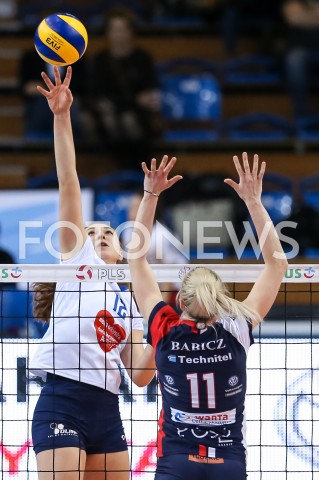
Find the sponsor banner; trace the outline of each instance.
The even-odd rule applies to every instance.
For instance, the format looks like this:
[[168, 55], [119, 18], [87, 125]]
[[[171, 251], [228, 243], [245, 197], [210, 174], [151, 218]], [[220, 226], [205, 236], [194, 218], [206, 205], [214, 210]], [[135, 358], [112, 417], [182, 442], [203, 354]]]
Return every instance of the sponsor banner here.
[[[0, 214], [1, 236], [1, 247], [11, 253], [14, 259], [17, 264], [59, 264], [59, 246], [58, 229], [56, 224], [59, 220], [59, 194], [58, 189], [41, 189], [3, 190], [0, 193]], [[81, 192], [82, 200], [83, 216], [84, 222], [91, 221], [94, 217], [94, 193], [93, 189], [87, 188], [83, 188]]]
[[[113, 266], [89, 265], [31, 264], [9, 265], [2, 264], [0, 271], [0, 283], [13, 282], [46, 282], [50, 281], [81, 282], [115, 282], [122, 283], [131, 282], [131, 277], [128, 265]], [[238, 264], [196, 264], [196, 266], [201, 266], [209, 268], [213, 270], [221, 277], [224, 282], [239, 283], [254, 283], [264, 267], [262, 264], [244, 265], [244, 268], [238, 268]], [[290, 265], [283, 279], [283, 283], [315, 283], [319, 282], [319, 265]], [[158, 282], [168, 282], [177, 283], [182, 281], [184, 277], [191, 269], [190, 265], [170, 264], [163, 265], [159, 264], [155, 264], [151, 266]]]

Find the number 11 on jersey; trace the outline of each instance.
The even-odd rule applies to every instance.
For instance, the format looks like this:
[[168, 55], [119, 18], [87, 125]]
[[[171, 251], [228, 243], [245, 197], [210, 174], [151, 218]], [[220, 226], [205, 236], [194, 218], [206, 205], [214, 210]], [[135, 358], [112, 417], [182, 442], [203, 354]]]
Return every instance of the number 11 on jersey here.
[[[203, 408], [207, 407], [212, 409], [216, 409], [215, 396], [215, 388], [214, 373], [205, 373], [203, 374], [193, 373], [191, 374], [187, 374], [186, 377], [190, 382], [191, 404], [193, 408]], [[200, 405], [199, 392], [199, 381], [203, 380], [206, 382], [207, 400], [207, 405]], [[202, 376], [202, 379], [198, 378]]]

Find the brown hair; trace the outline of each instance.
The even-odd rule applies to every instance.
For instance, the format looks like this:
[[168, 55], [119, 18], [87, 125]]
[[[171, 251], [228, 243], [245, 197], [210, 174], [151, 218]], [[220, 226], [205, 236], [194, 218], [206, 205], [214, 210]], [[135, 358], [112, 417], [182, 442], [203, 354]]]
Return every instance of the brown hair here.
[[33, 289], [33, 311], [34, 315], [37, 320], [45, 322], [49, 322], [50, 320], [53, 301], [56, 287], [56, 283], [36, 283], [32, 285]]

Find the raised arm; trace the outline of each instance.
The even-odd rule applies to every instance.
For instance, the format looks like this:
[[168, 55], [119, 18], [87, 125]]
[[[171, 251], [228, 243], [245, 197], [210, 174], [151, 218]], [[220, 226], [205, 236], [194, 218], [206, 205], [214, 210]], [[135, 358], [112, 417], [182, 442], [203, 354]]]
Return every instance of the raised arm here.
[[243, 167], [237, 156], [233, 157], [234, 164], [239, 176], [239, 184], [230, 179], [225, 179], [225, 183], [231, 186], [245, 203], [247, 207], [254, 225], [256, 229], [265, 265], [264, 269], [258, 278], [244, 303], [259, 313], [261, 317], [265, 316], [273, 305], [277, 295], [285, 272], [288, 266], [288, 264], [276, 231], [272, 221], [263, 205], [261, 200], [262, 186], [262, 182], [266, 165], [263, 161], [259, 170], [259, 159], [258, 155], [254, 155], [252, 170], [250, 167], [247, 153], [243, 153], [242, 158]]
[[[162, 296], [158, 284], [146, 258], [149, 247], [153, 223], [159, 195], [165, 190], [169, 188], [182, 178], [179, 174], [169, 179], [167, 178], [176, 162], [175, 156], [168, 163], [168, 156], [165, 154], [158, 168], [156, 166], [156, 160], [152, 158], [150, 171], [144, 162], [142, 168], [145, 174], [144, 185], [144, 194], [137, 213], [134, 225], [131, 244], [129, 247], [129, 253], [128, 260], [130, 267], [134, 292], [139, 310], [144, 318], [148, 319], [153, 308], [158, 302], [162, 300]], [[135, 249], [134, 245], [138, 245]]]
[[82, 203], [80, 186], [76, 168], [76, 161], [74, 144], [70, 113], [70, 109], [73, 101], [72, 93], [69, 87], [71, 81], [72, 69], [69, 65], [67, 69], [66, 75], [62, 83], [58, 68], [54, 66], [55, 85], [43, 71], [41, 75], [48, 89], [47, 90], [38, 85], [37, 90], [46, 97], [49, 106], [54, 116], [54, 140], [55, 158], [59, 187], [59, 200], [60, 222], [65, 222], [60, 227], [59, 232], [61, 253], [64, 259], [68, 258], [74, 255], [77, 251], [81, 249], [86, 238], [86, 234], [83, 223], [82, 210]]

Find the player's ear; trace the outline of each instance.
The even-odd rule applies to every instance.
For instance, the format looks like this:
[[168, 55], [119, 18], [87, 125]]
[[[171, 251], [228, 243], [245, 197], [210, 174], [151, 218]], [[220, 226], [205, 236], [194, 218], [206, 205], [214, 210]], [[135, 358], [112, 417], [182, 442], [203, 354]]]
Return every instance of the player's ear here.
[[185, 305], [182, 299], [179, 297], [179, 305], [181, 310], [184, 310], [185, 309]]

